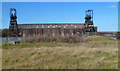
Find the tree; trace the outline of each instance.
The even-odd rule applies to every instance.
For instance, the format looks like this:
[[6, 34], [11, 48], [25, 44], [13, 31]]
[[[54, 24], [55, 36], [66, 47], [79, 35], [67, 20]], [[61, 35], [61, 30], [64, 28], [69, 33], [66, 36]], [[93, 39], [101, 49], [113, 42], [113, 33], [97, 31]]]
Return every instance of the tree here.
[[9, 29], [2, 29], [2, 37], [8, 37], [9, 35]]

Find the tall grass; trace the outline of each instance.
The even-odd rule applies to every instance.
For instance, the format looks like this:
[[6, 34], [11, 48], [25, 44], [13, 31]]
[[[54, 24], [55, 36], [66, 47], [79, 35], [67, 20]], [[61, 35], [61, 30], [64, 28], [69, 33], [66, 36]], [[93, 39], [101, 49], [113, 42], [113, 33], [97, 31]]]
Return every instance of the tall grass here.
[[3, 49], [3, 55], [2, 60], [4, 70], [5, 69], [37, 69], [94, 69], [117, 69], [118, 67], [118, 53], [117, 48], [109, 47], [109, 49], [107, 48], [93, 48], [77, 47], [58, 47], [52, 48], [46, 47], [43, 47], [39, 48], [33, 48], [25, 49], [27, 48], [20, 49], [22, 48], [7, 49]]
[[[2, 58], [3, 68], [6, 69], [44, 69], [94, 69], [117, 69], [118, 67], [118, 48], [114, 48], [117, 47], [117, 40], [101, 36], [91, 36], [83, 38], [84, 37], [74, 37], [70, 36], [68, 37], [36, 37], [28, 40], [24, 40], [19, 44], [3, 44], [2, 49], [3, 47], [2, 54]], [[90, 48], [93, 47], [95, 48]]]
[[68, 36], [70, 37], [36, 37], [29, 39], [22, 40], [20, 44], [14, 44], [16, 45], [12, 44], [4, 44], [3, 43], [2, 48], [8, 49], [6, 48], [18, 48], [33, 47], [55, 47], [60, 46], [64, 47], [66, 46], [71, 47], [78, 46], [93, 47], [99, 47], [112, 46], [113, 44], [113, 48], [115, 45], [117, 48], [118, 40], [109, 38], [107, 37], [100, 36], [96, 36], [82, 37]]

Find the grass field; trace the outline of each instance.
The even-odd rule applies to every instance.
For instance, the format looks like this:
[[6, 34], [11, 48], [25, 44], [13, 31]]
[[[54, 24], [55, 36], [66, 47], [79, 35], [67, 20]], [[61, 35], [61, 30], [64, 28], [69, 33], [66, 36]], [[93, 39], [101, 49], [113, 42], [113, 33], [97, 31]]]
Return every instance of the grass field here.
[[11, 44], [4, 44], [2, 47], [2, 61], [3, 69], [117, 69], [118, 67], [118, 41], [115, 39], [111, 39], [106, 37], [92, 36], [91, 37], [87, 37], [87, 41], [79, 43], [64, 43], [46, 42], [33, 43], [29, 43], [15, 44], [17, 45]]

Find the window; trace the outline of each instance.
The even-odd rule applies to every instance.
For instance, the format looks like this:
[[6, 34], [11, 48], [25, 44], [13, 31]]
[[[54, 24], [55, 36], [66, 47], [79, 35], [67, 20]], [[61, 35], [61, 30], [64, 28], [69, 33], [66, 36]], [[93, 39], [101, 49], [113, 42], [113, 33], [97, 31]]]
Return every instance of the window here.
[[44, 34], [44, 29], [42, 29], [42, 34]]

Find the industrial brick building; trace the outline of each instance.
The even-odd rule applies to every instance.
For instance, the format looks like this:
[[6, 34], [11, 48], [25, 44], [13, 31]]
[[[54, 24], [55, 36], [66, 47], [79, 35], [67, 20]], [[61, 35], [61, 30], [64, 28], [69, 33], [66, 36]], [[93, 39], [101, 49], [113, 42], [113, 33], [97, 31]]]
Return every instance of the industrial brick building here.
[[[77, 23], [55, 23], [57, 24], [52, 23], [50, 24], [18, 24], [18, 28], [20, 29], [19, 34], [24, 37], [31, 36], [39, 35], [42, 36], [40, 35], [49, 36], [72, 36], [77, 33], [80, 34], [84, 33], [81, 31], [84, 31], [85, 28], [83, 28], [84, 26], [84, 24], [80, 23], [81, 24]], [[94, 28], [97, 29], [97, 27]]]
[[[93, 24], [93, 10], [87, 10], [86, 13], [85, 19], [85, 23], [47, 23], [31, 24], [17, 24], [17, 22], [16, 9], [12, 8], [10, 10], [10, 24], [9, 28], [10, 32], [10, 36], [14, 36], [13, 37], [17, 36], [22, 37], [37, 36], [37, 35], [40, 36], [74, 36], [76, 34], [84, 34], [86, 32], [97, 32], [97, 27], [94, 27]], [[14, 12], [14, 13], [12, 12], [13, 10]]]

